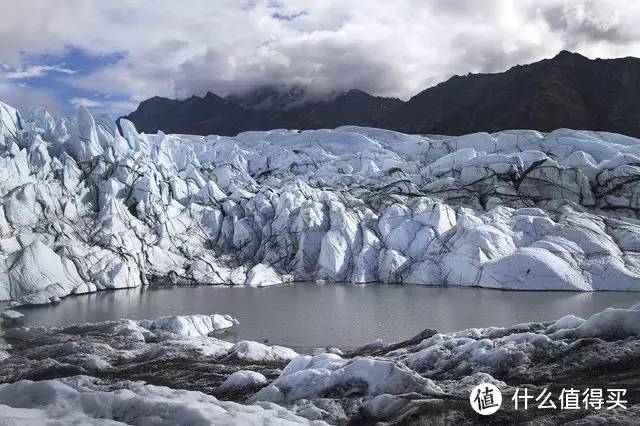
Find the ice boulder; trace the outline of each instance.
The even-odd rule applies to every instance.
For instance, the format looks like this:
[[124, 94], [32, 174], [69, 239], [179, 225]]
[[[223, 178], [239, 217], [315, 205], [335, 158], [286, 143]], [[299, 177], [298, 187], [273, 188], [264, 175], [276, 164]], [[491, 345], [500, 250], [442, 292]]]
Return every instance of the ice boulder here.
[[[585, 320], [579, 321], [575, 321], [571, 324], [563, 324], [562, 328], [550, 334], [550, 337], [555, 339], [597, 337], [604, 339], [622, 339], [633, 336], [635, 337], [640, 336], [640, 311], [633, 309], [622, 309], [608, 308], [601, 312], [597, 313]], [[557, 324], [553, 323], [557, 329]]]
[[593, 289], [582, 273], [574, 268], [562, 258], [545, 249], [532, 247], [526, 247], [518, 250], [513, 254], [485, 263], [478, 281], [479, 286], [491, 288], [543, 289], [552, 290], [578, 290], [589, 291]]
[[291, 349], [277, 345], [269, 346], [257, 342], [249, 341], [238, 341], [229, 351], [228, 358], [244, 361], [280, 362], [284, 361], [288, 361], [297, 357], [297, 353]]
[[139, 325], [151, 331], [164, 331], [184, 336], [207, 336], [213, 333], [230, 328], [238, 324], [237, 320], [228, 315], [212, 314], [214, 315], [197, 315], [167, 316], [158, 318], [154, 320], [143, 320], [139, 321]]
[[83, 280], [79, 276], [74, 264], [71, 260], [61, 257], [39, 240], [35, 240], [28, 246], [10, 255], [0, 265], [0, 300], [18, 299], [24, 296], [35, 297], [41, 303], [47, 303], [47, 300], [53, 297], [62, 297], [71, 293], [74, 288], [83, 284]]
[[283, 279], [273, 268], [262, 263], [259, 263], [249, 270], [246, 278], [245, 285], [256, 287], [262, 287], [279, 284], [283, 284]]
[[7, 321], [14, 321], [24, 317], [25, 316], [21, 313], [17, 311], [13, 310], [5, 310], [1, 312], [0, 313], [0, 318]]
[[251, 400], [256, 401], [269, 401], [277, 403], [289, 403], [297, 400], [309, 398], [321, 398], [330, 395], [334, 397], [360, 395], [375, 396], [383, 394], [401, 394], [413, 392], [436, 395], [442, 394], [442, 390], [429, 379], [425, 378], [408, 368], [390, 361], [365, 358], [357, 358], [346, 360], [337, 355], [325, 353], [317, 356], [302, 356], [291, 361], [276, 380], [253, 396]]
[[253, 389], [261, 387], [267, 384], [268, 382], [265, 376], [259, 372], [248, 370], [240, 370], [233, 373], [224, 381], [220, 387], [220, 391], [231, 392], [249, 388], [249, 389]]

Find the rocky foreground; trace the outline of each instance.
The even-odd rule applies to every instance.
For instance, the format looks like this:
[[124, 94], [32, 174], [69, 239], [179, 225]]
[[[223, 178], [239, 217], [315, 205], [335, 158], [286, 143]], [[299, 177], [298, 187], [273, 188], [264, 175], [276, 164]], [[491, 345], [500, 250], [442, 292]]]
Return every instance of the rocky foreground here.
[[[0, 424], [14, 424], [24, 422], [55, 424], [201, 424], [357, 424], [381, 422], [392, 424], [459, 424], [490, 420], [499, 424], [530, 420], [533, 424], [590, 424], [595, 423], [632, 424], [640, 413], [640, 307], [628, 309], [608, 309], [585, 320], [571, 315], [551, 322], [467, 330], [443, 334], [428, 329], [409, 341], [390, 344], [378, 342], [345, 354], [336, 348], [316, 350], [313, 354], [301, 355], [288, 348], [245, 341], [231, 344], [215, 336], [236, 322], [228, 316], [180, 316], [138, 321], [126, 320], [80, 324], [64, 328], [17, 327], [7, 330], [4, 336], [9, 343], [0, 352]], [[581, 396], [579, 409], [537, 409], [539, 402], [531, 401], [528, 410], [516, 409], [510, 397], [526, 388], [534, 396], [546, 389], [552, 394], [558, 408], [561, 389], [605, 389], [603, 405], [584, 408]], [[471, 409], [468, 393], [479, 383], [493, 383], [503, 392], [503, 406], [491, 417], [483, 418]], [[606, 389], [625, 388], [624, 406], [611, 409]]]
[[454, 137], [409, 135], [371, 128], [344, 127], [333, 130], [248, 132], [235, 137], [138, 134], [131, 122], [120, 120], [120, 130], [111, 118], [79, 108], [77, 120], [53, 119], [44, 109], [34, 109], [26, 119], [8, 105], [0, 104], [0, 300], [12, 300], [17, 304], [48, 303], [68, 295], [161, 282], [247, 285], [260, 286], [294, 280], [442, 284], [517, 289], [640, 290], [640, 140], [615, 134], [561, 129], [548, 134], [531, 131], [510, 131]]

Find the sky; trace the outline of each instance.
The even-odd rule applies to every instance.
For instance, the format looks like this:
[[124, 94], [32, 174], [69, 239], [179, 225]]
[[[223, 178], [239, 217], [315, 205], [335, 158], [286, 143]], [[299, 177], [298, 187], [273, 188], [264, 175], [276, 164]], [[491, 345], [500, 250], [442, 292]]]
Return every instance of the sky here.
[[54, 114], [72, 114], [79, 104], [117, 117], [134, 110], [140, 101], [156, 95], [177, 98], [213, 92], [223, 96], [267, 85], [299, 85], [318, 95], [355, 88], [375, 94], [405, 99], [456, 74], [503, 71], [512, 66], [551, 57], [566, 48], [592, 58], [640, 56], [640, 2], [621, 0], [348, 0], [180, 0], [119, 0], [103, 1], [81, 0], [0, 0], [0, 99], [26, 112], [30, 105], [44, 105]]

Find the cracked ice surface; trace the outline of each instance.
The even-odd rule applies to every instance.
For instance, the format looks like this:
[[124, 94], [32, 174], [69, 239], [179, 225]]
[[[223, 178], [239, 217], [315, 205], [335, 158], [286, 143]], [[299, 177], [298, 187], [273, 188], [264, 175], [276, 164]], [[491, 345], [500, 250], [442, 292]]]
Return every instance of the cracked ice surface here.
[[640, 290], [640, 141], [617, 134], [560, 129], [548, 134], [525, 130], [451, 137], [407, 135], [373, 128], [343, 127], [334, 130], [246, 132], [235, 137], [138, 134], [132, 123], [122, 119], [121, 129], [108, 117], [79, 108], [77, 119], [54, 119], [44, 109], [34, 109], [26, 119], [8, 106], [0, 103], [0, 300], [14, 300], [18, 303], [49, 303], [67, 295], [160, 282], [249, 285], [262, 286], [298, 280], [370, 282], [374, 281], [456, 285], [519, 289]]
[[[640, 354], [640, 312], [636, 306], [630, 309], [607, 309], [586, 319], [570, 316], [543, 323], [526, 323], [505, 327], [473, 328], [446, 334], [427, 329], [412, 339], [399, 343], [369, 345], [348, 353], [322, 353], [299, 355], [289, 348], [246, 342], [230, 343], [202, 334], [187, 334], [178, 328], [154, 328], [152, 324], [166, 320], [125, 320], [79, 324], [67, 327], [20, 327], [7, 330], [8, 345], [0, 353], [0, 410], [10, 420], [36, 423], [43, 420], [95, 424], [112, 420], [140, 424], [279, 424], [289, 422], [325, 421], [331, 424], [366, 424], [389, 420], [391, 424], [424, 423], [461, 424], [476, 421], [467, 400], [473, 386], [486, 382], [495, 384], [504, 393], [503, 406], [493, 419], [500, 423], [513, 423], [514, 418], [540, 425], [587, 421], [597, 414], [615, 423], [631, 424], [640, 410], [636, 368]], [[514, 411], [511, 398], [516, 388], [526, 387], [536, 396], [545, 388], [576, 387], [582, 389], [606, 384], [628, 389], [628, 410], [549, 412], [542, 410]], [[201, 316], [181, 317], [192, 322]]]

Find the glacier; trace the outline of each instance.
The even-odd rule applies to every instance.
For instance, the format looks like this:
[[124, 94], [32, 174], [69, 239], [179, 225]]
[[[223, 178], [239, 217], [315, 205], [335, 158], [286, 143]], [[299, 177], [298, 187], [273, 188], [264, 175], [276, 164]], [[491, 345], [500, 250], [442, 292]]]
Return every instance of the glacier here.
[[[310, 354], [300, 354], [289, 348], [246, 342], [230, 343], [204, 332], [188, 332], [203, 316], [176, 316], [172, 321], [182, 327], [156, 327], [168, 323], [166, 318], [151, 320], [122, 320], [77, 324], [65, 327], [15, 327], [5, 331], [6, 344], [0, 346], [0, 409], [7, 424], [222, 424], [371, 424], [382, 421], [386, 424], [467, 424], [480, 421], [469, 405], [469, 392], [479, 383], [492, 383], [503, 392], [503, 407], [490, 419], [496, 423], [530, 422], [534, 424], [633, 424], [640, 412], [637, 396], [637, 361], [640, 356], [640, 306], [623, 309], [608, 308], [585, 319], [569, 315], [554, 321], [523, 323], [505, 327], [472, 328], [444, 334], [427, 329], [409, 340], [392, 343], [379, 342], [344, 353], [338, 349], [317, 348]], [[536, 396], [544, 389], [552, 389], [557, 397], [559, 389], [601, 387], [628, 389], [626, 409], [564, 410], [516, 409], [511, 399], [517, 389], [526, 388]]]
[[119, 126], [109, 117], [80, 107], [76, 118], [54, 118], [43, 108], [34, 108], [25, 118], [10, 106], [0, 103], [0, 299], [17, 305], [53, 303], [68, 295], [151, 284], [218, 284], [264, 286], [297, 281], [340, 282], [393, 282], [435, 285], [452, 285], [524, 290], [640, 290], [640, 140], [617, 134], [561, 129], [545, 134], [528, 129], [456, 136], [408, 135], [386, 130], [348, 126], [331, 130], [246, 132], [233, 137], [138, 133], [131, 122], [120, 119]]

